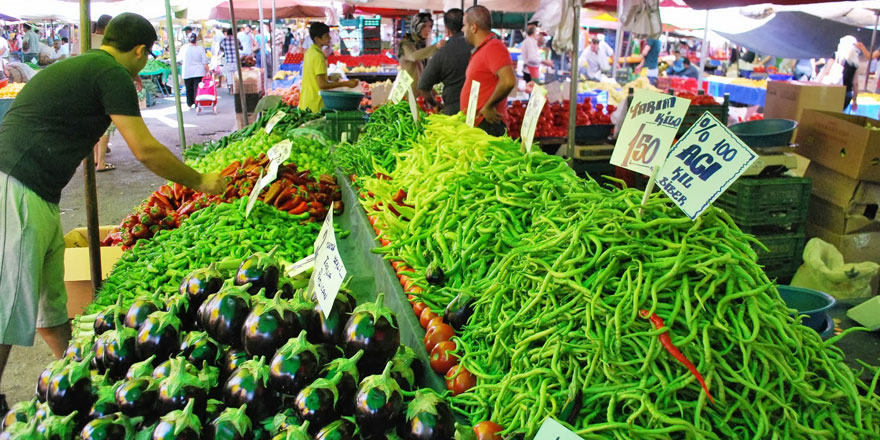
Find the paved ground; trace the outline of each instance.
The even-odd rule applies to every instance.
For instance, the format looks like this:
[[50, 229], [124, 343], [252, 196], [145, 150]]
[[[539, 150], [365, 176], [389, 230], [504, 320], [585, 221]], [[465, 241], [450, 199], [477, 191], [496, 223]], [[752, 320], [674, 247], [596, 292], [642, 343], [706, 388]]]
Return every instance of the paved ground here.
[[[107, 157], [107, 162], [117, 166], [116, 170], [97, 173], [100, 224], [116, 224], [155, 189], [166, 181], [152, 173], [136, 160], [120, 135], [116, 132], [110, 140], [111, 153]], [[0, 392], [5, 393], [10, 404], [32, 397], [37, 378], [53, 357], [48, 346], [37, 336], [33, 347], [14, 347], [4, 374]], [[204, 112], [198, 116], [195, 111], [184, 110], [184, 124], [187, 144], [218, 138], [234, 129], [235, 121], [234, 105], [224, 88], [220, 90], [219, 115]], [[158, 99], [158, 104], [142, 111], [146, 123], [155, 137], [179, 156], [181, 151], [175, 108], [173, 98]], [[61, 201], [62, 223], [65, 231], [86, 225], [86, 216], [84, 206], [84, 184], [82, 166], [64, 190]]]

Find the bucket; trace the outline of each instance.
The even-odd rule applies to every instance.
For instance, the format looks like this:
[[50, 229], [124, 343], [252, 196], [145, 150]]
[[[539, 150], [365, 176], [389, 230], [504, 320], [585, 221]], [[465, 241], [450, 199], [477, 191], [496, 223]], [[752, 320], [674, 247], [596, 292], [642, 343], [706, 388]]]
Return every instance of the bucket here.
[[785, 285], [777, 286], [780, 295], [788, 307], [797, 310], [800, 315], [805, 315], [802, 324], [811, 328], [819, 332], [826, 330], [827, 312], [836, 302], [834, 298], [826, 293], [810, 289]]

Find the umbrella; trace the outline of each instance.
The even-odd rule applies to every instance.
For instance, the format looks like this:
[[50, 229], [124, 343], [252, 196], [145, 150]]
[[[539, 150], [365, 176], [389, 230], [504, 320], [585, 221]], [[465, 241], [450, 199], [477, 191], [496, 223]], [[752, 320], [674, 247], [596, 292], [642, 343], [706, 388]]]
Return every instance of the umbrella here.
[[[299, 18], [303, 17], [322, 18], [326, 17], [325, 7], [305, 5], [301, 2], [293, 0], [276, 0], [276, 14], [278, 18]], [[241, 20], [258, 20], [260, 17], [260, 11], [257, 0], [236, 0], [234, 4], [236, 19]], [[212, 8], [209, 18], [225, 20], [230, 20], [229, 7], [228, 2], [225, 1]], [[263, 4], [263, 15], [271, 15], [272, 11], [271, 2], [268, 1]]]
[[20, 19], [1, 13], [0, 14], [0, 21], [11, 22], [16, 22], [21, 21]]

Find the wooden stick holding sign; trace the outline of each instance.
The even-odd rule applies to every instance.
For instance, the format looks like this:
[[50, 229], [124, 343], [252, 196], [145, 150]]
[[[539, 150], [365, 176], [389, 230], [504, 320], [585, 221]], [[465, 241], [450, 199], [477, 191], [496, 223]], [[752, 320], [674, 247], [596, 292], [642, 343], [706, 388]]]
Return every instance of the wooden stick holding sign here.
[[477, 109], [476, 108], [478, 104], [478, 97], [480, 88], [480, 84], [478, 81], [472, 80], [470, 91], [468, 104], [466, 116], [466, 122], [469, 127], [474, 127], [475, 118]]
[[407, 90], [411, 91], [411, 87], [414, 80], [406, 71], [401, 69], [398, 74], [394, 82], [388, 99], [394, 104], [398, 103], [407, 95]]
[[521, 151], [530, 153], [538, 119], [546, 102], [547, 90], [544, 86], [536, 85], [531, 93], [522, 124], [521, 134], [522, 146]]

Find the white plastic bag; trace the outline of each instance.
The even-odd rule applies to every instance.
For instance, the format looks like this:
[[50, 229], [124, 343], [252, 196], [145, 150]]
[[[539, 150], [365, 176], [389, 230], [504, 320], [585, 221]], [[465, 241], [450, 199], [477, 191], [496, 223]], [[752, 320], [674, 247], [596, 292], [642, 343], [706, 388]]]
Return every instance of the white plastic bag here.
[[803, 252], [804, 264], [799, 268], [790, 284], [797, 287], [804, 287], [824, 292], [831, 295], [837, 299], [849, 299], [869, 297], [872, 293], [870, 282], [880, 269], [880, 265], [873, 262], [844, 263], [843, 255], [832, 245], [818, 238], [812, 238], [806, 245]]

